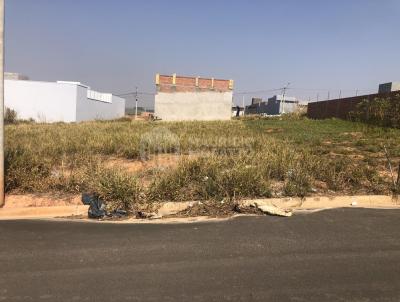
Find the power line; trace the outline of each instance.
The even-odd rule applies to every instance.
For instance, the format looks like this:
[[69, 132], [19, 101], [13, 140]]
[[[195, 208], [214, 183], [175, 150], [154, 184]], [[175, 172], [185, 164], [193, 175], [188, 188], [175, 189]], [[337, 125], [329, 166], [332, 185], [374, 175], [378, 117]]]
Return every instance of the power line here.
[[238, 92], [234, 93], [234, 95], [238, 95], [253, 94], [258, 94], [271, 92], [278, 91], [282, 90], [282, 88], [278, 88], [274, 89], [264, 90], [252, 91], [248, 91]]
[[129, 92], [120, 94], [113, 94], [116, 96], [121, 96], [134, 95], [138, 94], [139, 95], [155, 95], [155, 93], [145, 92], [141, 92], [131, 91], [133, 92]]
[[[370, 91], [374, 89], [340, 89], [318, 88], [311, 88], [289, 87], [285, 88], [288, 90], [293, 90], [314, 91], [343, 91], [341, 92], [350, 91], [356, 91], [360, 92], [365, 91]], [[246, 91], [234, 92], [234, 95], [257, 94], [266, 93], [271, 92], [280, 91], [285, 87], [279, 87], [281, 88], [269, 89], [262, 90]], [[121, 93], [115, 94], [117, 93], [112, 93], [117, 96], [135, 95], [137, 91], [130, 91], [132, 92]], [[140, 95], [154, 95], [157, 93], [151, 92], [139, 92], [138, 90], [137, 94]], [[182, 85], [172, 85], [170, 86], [188, 87], [190, 86]]]
[[294, 90], [299, 90], [316, 91], [343, 91], [341, 92], [348, 91], [354, 92], [356, 91], [360, 92], [361, 91], [370, 91], [374, 89], [343, 89], [337, 88], [339, 89], [335, 89], [329, 88], [331, 89], [325, 88], [302, 88], [292, 87], [287, 89]]

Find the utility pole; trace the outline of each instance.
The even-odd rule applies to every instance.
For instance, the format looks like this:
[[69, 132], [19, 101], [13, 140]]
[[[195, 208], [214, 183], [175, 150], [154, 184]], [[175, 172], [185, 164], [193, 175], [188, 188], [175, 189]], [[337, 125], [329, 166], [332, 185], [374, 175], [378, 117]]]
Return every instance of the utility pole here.
[[319, 100], [319, 93], [317, 93], [317, 103]]
[[339, 94], [339, 99], [341, 99], [342, 91], [340, 89]]
[[137, 119], [137, 115], [138, 103], [138, 87], [136, 87], [135, 94], [135, 120]]
[[281, 104], [282, 102], [282, 114], [286, 113], [285, 112], [284, 108], [285, 104], [285, 99], [286, 89], [288, 89], [289, 84], [290, 86], [290, 81], [284, 88], [283, 86], [283, 94]]
[[358, 88], [356, 91], [356, 96], [358, 96]]
[[5, 9], [4, 4], [4, 0], [0, 0], [0, 207], [3, 207], [5, 202], [4, 176], [4, 13]]
[[243, 112], [243, 117], [245, 114], [245, 97], [243, 94], [242, 98], [242, 102]]
[[330, 91], [328, 91], [328, 95], [327, 99], [330, 100]]

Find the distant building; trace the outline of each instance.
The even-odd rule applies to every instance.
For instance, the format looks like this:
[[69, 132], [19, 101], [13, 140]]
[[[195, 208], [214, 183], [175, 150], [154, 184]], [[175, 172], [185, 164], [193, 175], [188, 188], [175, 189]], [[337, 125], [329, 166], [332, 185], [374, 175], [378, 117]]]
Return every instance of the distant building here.
[[251, 105], [245, 107], [245, 114], [268, 114], [267, 109], [267, 103], [262, 100], [262, 98], [252, 98], [252, 102]]
[[250, 104], [255, 105], [257, 105], [263, 102], [263, 99], [261, 98], [252, 98], [252, 103]]
[[28, 76], [17, 73], [9, 72], [4, 72], [4, 79], [7, 80], [29, 80], [29, 78]]
[[157, 92], [155, 98], [155, 117], [167, 121], [202, 120], [229, 120], [232, 114], [233, 88], [233, 81], [220, 79], [208, 78], [190, 77], [171, 75], [162, 75], [156, 74], [156, 84]]
[[283, 95], [276, 95], [268, 99], [267, 110], [269, 115], [277, 115], [285, 113], [290, 113], [295, 112], [298, 108], [299, 101], [294, 97], [285, 96], [283, 102]]
[[123, 117], [125, 113], [125, 99], [115, 96], [110, 93], [102, 93], [89, 89], [91, 88], [78, 82], [66, 82], [62, 81], [54, 82], [47, 82], [20, 80], [20, 76], [13, 79], [5, 79], [4, 94], [5, 106], [16, 111], [18, 119], [33, 119], [39, 122], [76, 122], [100, 119], [113, 119]]
[[380, 84], [379, 87], [378, 93], [388, 93], [396, 91], [400, 91], [400, 82], [392, 82], [388, 83]]
[[284, 101], [283, 100], [283, 95], [276, 95], [270, 98], [269, 98], [267, 102], [263, 101], [259, 98], [252, 98], [252, 104], [246, 107], [246, 114], [256, 114], [275, 115], [279, 115], [283, 113], [290, 113], [296, 111], [298, 107], [299, 101], [294, 97], [285, 96]]

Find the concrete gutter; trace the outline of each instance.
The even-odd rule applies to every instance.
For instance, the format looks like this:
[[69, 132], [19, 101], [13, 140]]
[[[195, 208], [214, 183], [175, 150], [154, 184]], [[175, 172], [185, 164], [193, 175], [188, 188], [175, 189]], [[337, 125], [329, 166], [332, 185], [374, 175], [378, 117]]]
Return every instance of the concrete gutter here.
[[[274, 207], [279, 210], [290, 211], [294, 213], [310, 213], [327, 209], [351, 207], [356, 208], [396, 209], [400, 209], [400, 201], [391, 196], [381, 195], [359, 195], [355, 196], [318, 196], [303, 198], [272, 198], [266, 199], [244, 200], [240, 201], [239, 206], [246, 207], [257, 204], [258, 207]], [[29, 219], [52, 218], [79, 216], [83, 218], [87, 218], [88, 205], [64, 205], [63, 206], [21, 207], [0, 208], [0, 220], [11, 219]], [[198, 203], [194, 201], [189, 202], [164, 202], [157, 204], [153, 204], [154, 211], [154, 215], [153, 219], [129, 219], [124, 221], [134, 222], [145, 221], [153, 222], [157, 220], [164, 222], [168, 219], [158, 219], [166, 216], [175, 214], [184, 210]], [[167, 218], [173, 222], [192, 222], [200, 220], [189, 216], [189, 218]], [[202, 220], [210, 218], [203, 217]], [[217, 220], [222, 220], [218, 217]]]

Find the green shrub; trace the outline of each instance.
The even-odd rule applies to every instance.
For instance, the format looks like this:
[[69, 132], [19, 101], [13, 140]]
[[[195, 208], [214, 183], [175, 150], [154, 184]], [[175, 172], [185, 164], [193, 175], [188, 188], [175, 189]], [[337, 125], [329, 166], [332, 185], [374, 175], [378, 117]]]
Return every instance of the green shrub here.
[[48, 189], [48, 179], [51, 174], [52, 168], [52, 164], [48, 158], [41, 158], [29, 150], [21, 147], [18, 147], [14, 149], [5, 148], [5, 191], [8, 192], [15, 190], [25, 192], [42, 191]]
[[214, 156], [209, 156], [190, 161], [184, 161], [175, 169], [159, 175], [151, 185], [149, 189], [148, 197], [152, 200], [210, 200], [235, 199], [257, 197], [270, 197], [271, 193], [268, 182], [263, 176], [262, 171], [254, 166], [249, 166], [244, 164], [241, 158]]
[[367, 99], [358, 104], [356, 110], [350, 113], [351, 117], [359, 121], [365, 122], [367, 123], [384, 127], [389, 127], [400, 128], [400, 94], [397, 94], [391, 97], [377, 97], [371, 100]]
[[15, 124], [17, 121], [17, 112], [11, 108], [5, 107], [4, 119], [4, 123], [7, 124]]
[[106, 169], [99, 167], [94, 171], [91, 171], [90, 178], [87, 187], [91, 192], [93, 192], [106, 202], [107, 206], [110, 210], [115, 209], [123, 209], [129, 212], [134, 212], [141, 196], [142, 189], [136, 177], [119, 169]]

